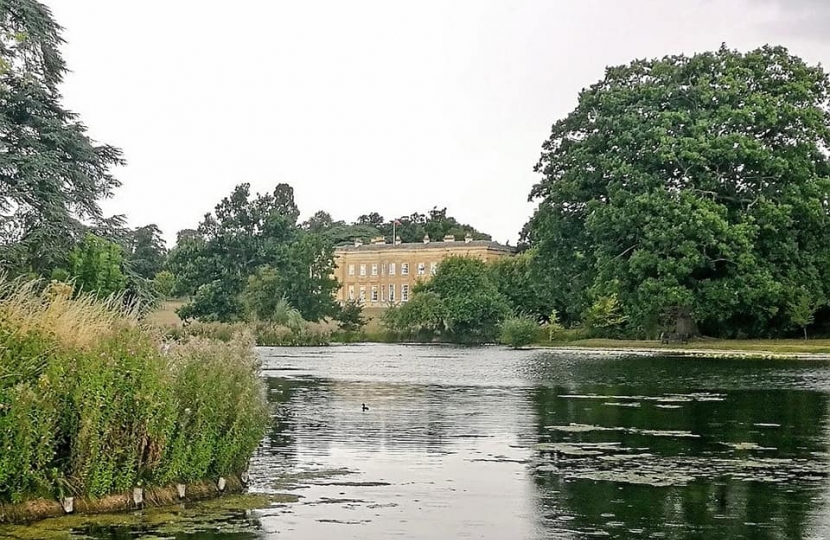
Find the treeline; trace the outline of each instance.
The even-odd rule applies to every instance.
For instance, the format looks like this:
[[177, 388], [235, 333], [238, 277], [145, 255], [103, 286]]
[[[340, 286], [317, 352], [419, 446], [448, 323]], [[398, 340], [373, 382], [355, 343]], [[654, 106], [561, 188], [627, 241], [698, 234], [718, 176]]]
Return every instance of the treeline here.
[[[809, 65], [783, 48], [768, 46], [746, 53], [726, 49], [690, 56], [672, 56], [609, 68], [602, 80], [581, 92], [576, 109], [554, 124], [535, 169], [541, 176], [529, 195], [539, 205], [521, 233], [521, 256], [495, 266], [489, 278], [513, 311], [541, 322], [558, 318], [565, 327], [607, 328], [606, 334], [621, 337], [655, 337], [662, 332], [729, 337], [768, 337], [827, 332], [830, 327], [830, 98], [830, 83], [823, 68]], [[308, 321], [346, 317], [354, 327], [354, 306], [348, 317], [334, 301], [333, 248], [339, 244], [378, 236], [410, 242], [471, 234], [476, 239], [490, 238], [438, 208], [389, 220], [374, 211], [349, 224], [321, 211], [301, 223], [291, 187], [280, 183], [272, 193], [252, 195], [245, 184], [236, 187], [196, 228], [179, 232], [176, 246], [168, 252], [156, 225], [127, 229], [123, 216], [104, 217], [98, 203], [119, 185], [110, 169], [122, 163], [121, 150], [91, 141], [77, 116], [61, 107], [60, 84], [66, 69], [60, 54], [60, 33], [47, 8], [34, 0], [0, 5], [2, 68], [0, 72], [0, 143], [0, 272], [58, 280], [103, 297], [115, 293], [147, 305], [162, 295], [183, 295], [190, 300], [179, 312], [184, 319], [228, 322], [273, 320], [282, 301]]]
[[[294, 200], [293, 187], [280, 183], [272, 193], [251, 195], [248, 184], [240, 184], [208, 214], [196, 229], [179, 233], [177, 245], [169, 254], [166, 267], [175, 276], [173, 293], [190, 299], [178, 312], [184, 320], [194, 319], [223, 322], [252, 321], [272, 321], [279, 315], [278, 304], [284, 303], [297, 310], [304, 320], [314, 322], [332, 318], [344, 322], [349, 317], [333, 298], [339, 285], [334, 278], [334, 246], [360, 238], [367, 240], [388, 233], [387, 239], [391, 241], [393, 224], [376, 213], [362, 216], [352, 224], [334, 220], [324, 212], [317, 212], [308, 221], [298, 222], [300, 212]], [[460, 224], [444, 210], [435, 209], [426, 215], [415, 214], [397, 219], [396, 234], [404, 241], [421, 241], [425, 234], [440, 236], [446, 235], [487, 237], [469, 226]]]
[[[442, 334], [458, 341], [493, 334], [492, 323], [503, 317], [486, 319], [480, 299], [487, 290], [490, 313], [504, 313], [503, 299], [511, 311], [551, 325], [554, 334], [564, 329], [585, 337], [654, 338], [663, 333], [731, 338], [804, 336], [830, 333], [830, 81], [822, 68], [808, 65], [781, 47], [767, 46], [745, 54], [724, 48], [714, 52], [641, 61], [608, 69], [605, 78], [582, 92], [576, 109], [554, 125], [535, 170], [542, 176], [529, 195], [539, 205], [521, 233], [521, 255], [491, 265], [488, 285], [483, 270], [470, 263], [453, 262], [445, 268], [448, 277], [417, 288], [410, 305], [389, 314], [388, 326], [417, 334]], [[466, 328], [465, 312], [481, 323], [477, 329]], [[464, 266], [465, 280], [448, 279]], [[449, 301], [448, 286], [464, 293]]]
[[502, 288], [517, 308], [543, 319], [556, 309], [566, 326], [605, 316], [614, 322], [608, 332], [621, 336], [652, 337], [664, 331], [723, 337], [777, 337], [830, 331], [830, 81], [820, 66], [811, 66], [781, 47], [767, 46], [744, 54], [724, 47], [716, 52], [639, 61], [608, 69], [604, 78], [580, 94], [577, 108], [554, 125], [535, 170], [542, 176], [529, 197], [540, 204], [521, 234], [527, 251], [505, 275], [513, 284]]

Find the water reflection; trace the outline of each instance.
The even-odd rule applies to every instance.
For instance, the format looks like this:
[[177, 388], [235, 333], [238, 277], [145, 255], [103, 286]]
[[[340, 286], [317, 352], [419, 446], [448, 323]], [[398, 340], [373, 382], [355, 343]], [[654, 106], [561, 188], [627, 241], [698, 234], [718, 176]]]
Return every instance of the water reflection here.
[[[553, 353], [525, 354], [486, 349], [378, 348], [328, 351], [298, 359], [274, 350], [269, 364], [279, 382], [293, 387], [298, 401], [287, 400], [304, 409], [302, 417], [281, 425], [293, 434], [293, 449], [320, 466], [333, 466], [332, 454], [343, 463], [373, 455], [386, 476], [402, 464], [391, 457], [397, 454], [412, 462], [419, 453], [453, 455], [469, 453], [474, 458], [462, 461], [443, 458], [433, 464], [444, 468], [441, 477], [463, 480], [470, 472], [470, 463], [522, 463], [522, 473], [510, 475], [491, 467], [480, 473], [502, 477], [502, 486], [525, 482], [534, 489], [522, 492], [524, 517], [530, 514], [533, 524], [521, 523], [519, 537], [591, 537], [598, 535], [620, 538], [820, 538], [826, 529], [827, 471], [828, 364], [820, 363], [746, 362], [610, 356], [590, 357]], [[416, 520], [400, 533], [411, 538], [425, 537]], [[446, 508], [457, 508], [465, 505], [447, 493]], [[364, 400], [372, 404], [371, 415], [357, 412]], [[412, 471], [411, 484], [424, 471]], [[499, 498], [498, 490], [484, 496]]]
[[[668, 538], [810, 538], [811, 519], [826, 487], [827, 461], [827, 395], [818, 391], [785, 389], [729, 390], [696, 386], [695, 392], [670, 394], [628, 385], [587, 385], [580, 388], [583, 397], [573, 398], [569, 388], [537, 388], [534, 393], [540, 443], [580, 449], [602, 448], [596, 456], [559, 455], [555, 464], [544, 458], [534, 474], [541, 502], [542, 521], [551, 528], [561, 527], [564, 518], [575, 531], [608, 533], [615, 538], [663, 537]], [[668, 380], [662, 387], [672, 392], [681, 391]], [[625, 403], [637, 406], [620, 407], [612, 404]]]
[[[262, 507], [252, 513], [227, 512], [198, 519], [192, 511], [185, 530], [166, 531], [166, 537], [215, 539], [444, 538], [540, 539], [544, 538], [797, 539], [830, 537], [828, 422], [830, 407], [830, 363], [752, 362], [575, 354], [568, 352], [516, 352], [503, 349], [361, 345], [313, 349], [262, 349], [262, 354], [274, 416], [272, 428], [252, 461], [253, 490], [264, 493], [293, 493], [300, 502]], [[76, 531], [85, 538], [151, 538], [160, 531], [135, 525], [97, 529], [93, 517], [90, 525]]]

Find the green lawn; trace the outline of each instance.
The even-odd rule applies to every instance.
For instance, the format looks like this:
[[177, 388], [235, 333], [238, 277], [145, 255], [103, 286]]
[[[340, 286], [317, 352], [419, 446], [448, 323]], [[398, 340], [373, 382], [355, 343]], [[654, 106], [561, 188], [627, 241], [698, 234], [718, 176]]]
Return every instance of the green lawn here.
[[147, 315], [146, 319], [149, 323], [164, 327], [177, 326], [181, 326], [181, 320], [174, 311], [186, 303], [186, 301], [181, 299], [172, 299], [163, 302], [159, 308]]
[[554, 347], [570, 347], [604, 349], [662, 349], [675, 351], [712, 351], [787, 354], [830, 354], [830, 339], [798, 340], [794, 339], [776, 340], [723, 340], [709, 339], [693, 340], [686, 344], [675, 343], [667, 344], [662, 344], [658, 341], [597, 339], [588, 339], [568, 342], [555, 342], [544, 345]]

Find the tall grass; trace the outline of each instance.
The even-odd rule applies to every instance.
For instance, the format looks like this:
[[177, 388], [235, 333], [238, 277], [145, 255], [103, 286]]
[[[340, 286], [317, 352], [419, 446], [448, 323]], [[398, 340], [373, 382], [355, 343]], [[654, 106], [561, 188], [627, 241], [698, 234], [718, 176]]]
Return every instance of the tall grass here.
[[225, 344], [196, 338], [173, 346], [166, 355], [156, 334], [140, 325], [134, 309], [124, 307], [120, 299], [99, 300], [89, 296], [74, 297], [57, 283], [43, 288], [40, 283], [7, 281], [0, 276], [0, 502], [16, 502], [39, 496], [85, 495], [95, 497], [125, 491], [136, 485], [153, 486], [241, 472], [262, 436], [268, 421], [264, 389], [249, 337], [235, 336]]
[[205, 338], [227, 342], [242, 334], [252, 336], [256, 346], [319, 346], [331, 344], [333, 334], [328, 330], [306, 322], [301, 319], [299, 323], [293, 322], [288, 326], [275, 323], [258, 321], [244, 323], [194, 322], [182, 327], [169, 327], [164, 330], [166, 336], [172, 340], [179, 341], [194, 337]]

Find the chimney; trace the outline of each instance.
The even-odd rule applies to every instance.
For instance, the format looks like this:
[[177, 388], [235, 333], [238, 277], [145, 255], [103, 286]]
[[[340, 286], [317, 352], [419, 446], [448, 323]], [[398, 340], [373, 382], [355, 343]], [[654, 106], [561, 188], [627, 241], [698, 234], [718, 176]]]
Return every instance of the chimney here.
[[424, 244], [429, 244], [430, 242], [430, 238], [428, 234], [424, 236], [423, 241]]
[[354, 246], [357, 247], [361, 247], [363, 244], [363, 242], [361, 238], [355, 238], [354, 241]]
[[400, 236], [396, 236], [394, 240], [394, 245], [400, 245], [402, 242]]
[[472, 233], [467, 233], [465, 237], [465, 243], [469, 244], [470, 243], [473, 241], [473, 236], [470, 234]]
[[454, 235], [445, 235], [443, 238], [443, 242], [454, 242], [455, 240], [455, 239]]

